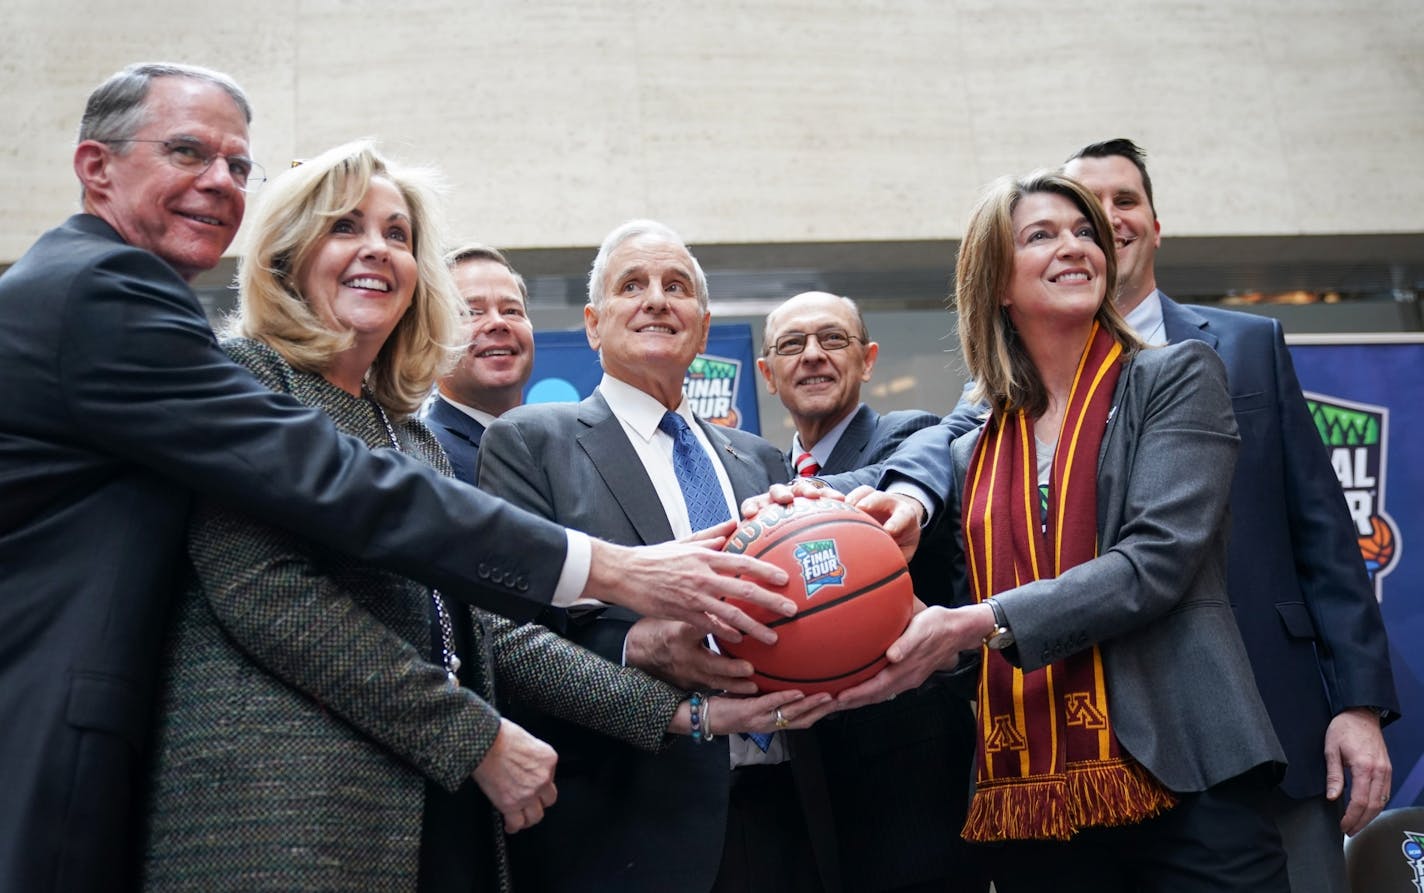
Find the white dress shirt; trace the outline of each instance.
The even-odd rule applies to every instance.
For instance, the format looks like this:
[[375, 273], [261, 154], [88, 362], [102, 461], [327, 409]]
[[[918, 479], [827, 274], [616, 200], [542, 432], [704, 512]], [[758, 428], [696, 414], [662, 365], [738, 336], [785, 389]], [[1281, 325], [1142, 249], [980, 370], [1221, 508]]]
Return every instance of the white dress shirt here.
[[[605, 373], [597, 388], [618, 420], [653, 484], [675, 538], [683, 538], [692, 533], [687, 509], [673, 463], [674, 439], [657, 427], [667, 409], [663, 404], [648, 394]], [[728, 736], [732, 766], [760, 763], [780, 763], [788, 758], [783, 734], [777, 733], [765, 753], [739, 735]], [[717, 452], [710, 443], [684, 397], [676, 411], [686, 422], [697, 440], [711, 457], [731, 518], [740, 517], [729, 477]], [[709, 646], [716, 650], [715, 639], [709, 638]], [[712, 717], [715, 730], [715, 713]]]

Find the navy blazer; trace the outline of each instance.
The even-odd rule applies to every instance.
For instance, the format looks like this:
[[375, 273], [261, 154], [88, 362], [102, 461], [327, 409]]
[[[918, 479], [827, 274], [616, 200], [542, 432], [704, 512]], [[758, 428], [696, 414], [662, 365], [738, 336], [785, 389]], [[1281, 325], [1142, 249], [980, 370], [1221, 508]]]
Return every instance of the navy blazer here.
[[484, 425], [437, 394], [431, 401], [425, 419], [427, 425], [436, 437], [451, 464], [456, 477], [460, 480], [471, 485], [477, 485], [477, 466], [480, 441], [485, 429]]
[[105, 890], [130, 886], [137, 862], [136, 808], [170, 598], [185, 576], [184, 535], [191, 496], [197, 492], [336, 549], [349, 551], [492, 609], [534, 612], [552, 596], [565, 555], [566, 535], [560, 528], [447, 479], [417, 460], [339, 434], [326, 414], [264, 387], [220, 350], [195, 294], [170, 266], [148, 251], [129, 246], [101, 218], [81, 213], [45, 235], [0, 279], [0, 378], [7, 388], [0, 415], [0, 779], [0, 890]]
[[1342, 490], [1306, 405], [1278, 321], [1240, 312], [1180, 304], [1162, 295], [1165, 334], [1169, 341], [1199, 340], [1211, 345], [1226, 365], [1230, 393], [1242, 443], [1231, 499], [1232, 523], [1228, 564], [1228, 589], [1262, 695], [1290, 764], [1282, 788], [1293, 797], [1321, 796], [1325, 783], [1323, 744], [1326, 727], [1335, 714], [1349, 707], [1370, 706], [1398, 710], [1385, 630], [1376, 598], [1370, 586]]
[[[510, 838], [516, 888], [548, 891], [616, 890], [628, 893], [708, 890], [717, 877], [727, 825], [730, 763], [725, 735], [703, 745], [679, 736], [656, 756], [555, 719], [511, 708], [509, 715], [555, 747], [561, 756], [555, 778], [560, 800], [539, 824]], [[479, 486], [535, 513], [600, 538], [624, 545], [654, 544], [674, 538], [662, 503], [624, 428], [598, 391], [581, 402], [522, 406], [503, 414], [484, 434], [479, 455]], [[737, 501], [765, 492], [772, 483], [788, 480], [791, 472], [783, 452], [758, 436], [697, 420], [728, 475]], [[823, 879], [838, 876], [819, 760], [804, 733], [789, 734], [793, 769], [803, 801]], [[554, 612], [549, 622], [578, 644], [621, 664], [625, 636], [638, 615], [614, 606], [586, 613]]]

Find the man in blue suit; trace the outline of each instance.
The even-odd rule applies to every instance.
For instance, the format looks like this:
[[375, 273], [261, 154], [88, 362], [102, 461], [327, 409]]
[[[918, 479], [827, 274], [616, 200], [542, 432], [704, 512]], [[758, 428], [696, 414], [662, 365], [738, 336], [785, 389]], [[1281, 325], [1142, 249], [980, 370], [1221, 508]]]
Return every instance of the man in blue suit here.
[[450, 253], [447, 259], [466, 310], [468, 344], [458, 366], [439, 382], [437, 395], [429, 402], [425, 419], [449, 458], [458, 479], [475, 485], [476, 463], [482, 433], [494, 419], [523, 402], [523, 390], [531, 374], [534, 355], [533, 328], [527, 313], [527, 287], [524, 280], [497, 248], [472, 243]]
[[[1398, 712], [1385, 631], [1340, 487], [1309, 414], [1278, 321], [1243, 313], [1175, 303], [1156, 288], [1154, 261], [1161, 237], [1143, 151], [1129, 140], [1117, 139], [1084, 147], [1066, 163], [1065, 172], [1098, 196], [1115, 231], [1119, 279], [1118, 307], [1132, 327], [1151, 345], [1196, 339], [1211, 345], [1225, 363], [1242, 444], [1231, 499], [1228, 589], [1264, 702], [1290, 763], [1273, 808], [1288, 854], [1292, 888], [1297, 891], [1346, 891], [1340, 833], [1355, 834], [1386, 806], [1391, 788], [1391, 765], [1379, 726]], [[910, 438], [886, 465], [881, 487], [919, 487], [921, 500], [933, 511], [950, 483], [947, 423]]]

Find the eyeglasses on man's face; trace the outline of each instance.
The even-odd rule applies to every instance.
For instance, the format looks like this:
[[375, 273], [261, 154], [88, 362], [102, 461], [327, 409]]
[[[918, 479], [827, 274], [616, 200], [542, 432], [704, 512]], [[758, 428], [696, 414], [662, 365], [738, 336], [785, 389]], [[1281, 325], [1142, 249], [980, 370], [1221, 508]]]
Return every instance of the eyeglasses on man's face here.
[[165, 140], [149, 139], [126, 139], [104, 140], [107, 144], [134, 143], [145, 143], [162, 146], [161, 153], [171, 166], [196, 177], [206, 172], [217, 158], [221, 157], [226, 163], [230, 176], [239, 189], [249, 192], [256, 190], [265, 180], [265, 172], [261, 166], [249, 157], [238, 155], [221, 155], [195, 139], [180, 137]]
[[826, 329], [813, 333], [792, 332], [779, 337], [772, 346], [772, 351], [779, 356], [797, 356], [805, 350], [809, 340], [814, 337], [822, 350], [833, 351], [845, 349], [853, 342], [864, 340], [839, 329]]

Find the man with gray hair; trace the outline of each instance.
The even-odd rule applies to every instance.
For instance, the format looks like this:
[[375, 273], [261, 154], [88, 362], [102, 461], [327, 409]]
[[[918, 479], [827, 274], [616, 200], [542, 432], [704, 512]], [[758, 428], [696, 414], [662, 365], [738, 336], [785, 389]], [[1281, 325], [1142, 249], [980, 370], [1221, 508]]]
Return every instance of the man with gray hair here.
[[[556, 522], [626, 546], [685, 538], [735, 515], [738, 503], [789, 477], [789, 467], [777, 447], [747, 432], [712, 425], [694, 415], [682, 390], [687, 370], [706, 344], [710, 322], [706, 276], [682, 240], [662, 223], [635, 219], [617, 228], [604, 240], [590, 271], [584, 330], [605, 371], [596, 392], [579, 403], [522, 406], [503, 415], [486, 430], [480, 450], [480, 487]], [[560, 750], [558, 809], [510, 842], [516, 888], [546, 891], [722, 891], [835, 889], [837, 873], [824, 784], [809, 736], [779, 733], [759, 741], [717, 734], [716, 714], [708, 716], [703, 741], [679, 740], [654, 756], [541, 716], [517, 717]], [[615, 662], [624, 660], [685, 689], [752, 693], [751, 666], [713, 651], [702, 634], [687, 624], [657, 620], [625, 609], [590, 604], [547, 619], [569, 638]], [[782, 729], [802, 729], [830, 708], [829, 695], [817, 695], [783, 705], [775, 714]]]
[[[8, 388], [0, 412], [0, 777], [0, 891], [102, 890], [131, 888], [137, 861], [138, 796], [170, 597], [183, 582], [186, 514], [195, 493], [278, 523], [333, 549], [356, 554], [480, 606], [519, 616], [590, 593], [638, 611], [715, 629], [706, 611], [771, 642], [775, 635], [721, 599], [735, 594], [791, 614], [795, 605], [755, 584], [782, 585], [787, 575], [760, 562], [679, 543], [637, 551], [589, 540], [447, 478], [418, 461], [338, 433], [326, 415], [269, 390], [222, 353], [188, 282], [217, 263], [242, 222], [246, 196], [263, 178], [249, 151], [250, 105], [232, 79], [207, 69], [161, 63], [132, 65], [108, 79], [89, 96], [73, 158], [84, 210], [44, 235], [0, 280], [0, 377]], [[548, 750], [518, 727], [494, 743], [511, 757]], [[553, 771], [551, 759], [535, 770], [521, 798], [535, 797]]]
[[447, 260], [465, 306], [465, 335], [467, 343], [458, 365], [439, 381], [437, 393], [428, 406], [426, 420], [444, 450], [458, 479], [474, 485], [478, 451], [483, 432], [499, 415], [523, 403], [523, 390], [532, 372], [534, 353], [533, 327], [527, 312], [527, 288], [524, 280], [497, 248], [471, 243], [449, 253]]

